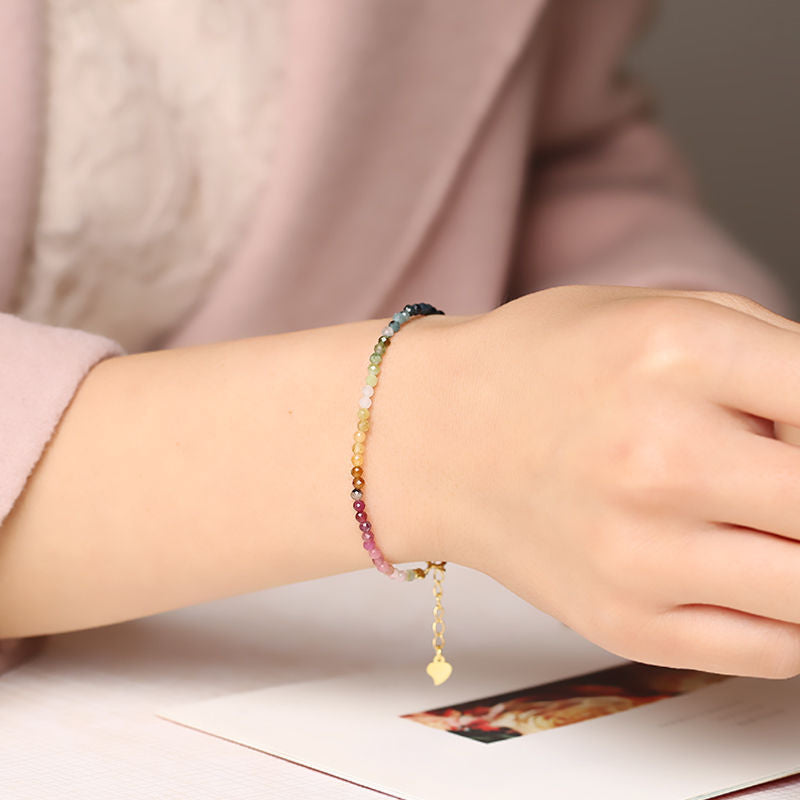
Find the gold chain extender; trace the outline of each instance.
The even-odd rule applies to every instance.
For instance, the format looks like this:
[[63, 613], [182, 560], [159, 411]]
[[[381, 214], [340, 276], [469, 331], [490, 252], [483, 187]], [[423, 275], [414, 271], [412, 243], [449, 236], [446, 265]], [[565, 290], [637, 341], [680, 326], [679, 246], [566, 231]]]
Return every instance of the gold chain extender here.
[[424, 570], [425, 574], [432, 571], [433, 583], [433, 593], [435, 601], [433, 612], [433, 621], [432, 626], [433, 636], [432, 643], [435, 654], [432, 661], [428, 665], [426, 669], [427, 673], [432, 679], [435, 685], [439, 685], [448, 679], [452, 672], [452, 665], [447, 662], [443, 655], [443, 649], [445, 642], [445, 624], [443, 616], [444, 609], [441, 601], [442, 595], [442, 582], [445, 576], [445, 562], [427, 562], [427, 568]]

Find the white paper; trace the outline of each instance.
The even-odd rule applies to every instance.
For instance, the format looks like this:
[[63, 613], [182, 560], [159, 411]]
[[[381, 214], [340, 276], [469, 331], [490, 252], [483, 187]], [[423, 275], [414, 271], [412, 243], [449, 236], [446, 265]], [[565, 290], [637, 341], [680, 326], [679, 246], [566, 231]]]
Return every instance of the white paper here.
[[421, 664], [386, 667], [326, 680], [299, 683], [230, 695], [202, 702], [161, 709], [160, 716], [408, 800], [480, 800], [508, 795], [601, 800], [685, 800], [708, 797], [800, 771], [800, 679], [782, 681], [730, 678], [699, 689], [612, 714], [488, 744], [421, 724], [404, 715], [483, 698], [625, 663], [593, 647], [564, 627], [542, 616], [530, 658], [521, 657], [518, 648], [508, 663], [497, 648], [455, 666], [453, 677], [440, 687], [433, 687]]

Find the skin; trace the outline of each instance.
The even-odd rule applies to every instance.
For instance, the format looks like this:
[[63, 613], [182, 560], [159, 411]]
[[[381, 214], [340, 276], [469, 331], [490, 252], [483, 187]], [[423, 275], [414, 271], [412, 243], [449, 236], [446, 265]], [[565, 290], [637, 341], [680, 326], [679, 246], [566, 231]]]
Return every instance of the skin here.
[[[390, 561], [448, 560], [477, 568], [602, 647], [641, 662], [777, 679], [800, 674], [800, 512], [797, 507], [800, 450], [788, 441], [800, 417], [800, 326], [738, 295], [617, 287], [569, 286], [529, 294], [484, 315], [423, 318], [405, 326], [388, 352], [376, 391], [364, 465], [365, 497], [379, 544]], [[349, 456], [366, 359], [385, 321], [373, 320], [314, 330], [108, 359], [95, 367], [80, 387], [0, 536], [0, 636], [27, 636], [106, 624], [220, 597], [368, 566], [349, 501]]]

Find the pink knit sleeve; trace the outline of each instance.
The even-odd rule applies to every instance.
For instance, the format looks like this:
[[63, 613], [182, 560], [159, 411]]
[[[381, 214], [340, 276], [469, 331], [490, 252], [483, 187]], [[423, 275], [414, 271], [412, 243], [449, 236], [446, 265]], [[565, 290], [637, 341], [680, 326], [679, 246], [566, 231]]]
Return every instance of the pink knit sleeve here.
[[642, 13], [650, 5], [639, 0], [611, 0], [605, 4], [589, 0], [561, 0], [554, 18], [554, 42], [537, 129], [537, 144], [522, 224], [520, 248], [512, 286], [514, 296], [554, 285], [599, 284], [730, 291], [747, 296], [788, 317], [792, 312], [788, 292], [764, 265], [760, 264], [715, 222], [702, 206], [691, 174], [670, 139], [655, 121], [646, 91], [619, 70], [626, 48], [641, 26]]
[[[3, 533], [2, 523], [15, 504], [82, 381], [93, 366], [105, 358], [124, 354], [123, 348], [115, 341], [92, 333], [25, 321], [9, 314], [0, 314], [0, 440], [4, 444], [0, 450], [0, 537]], [[0, 673], [12, 668], [34, 653], [39, 643], [38, 639], [0, 640]]]
[[105, 358], [123, 354], [123, 348], [111, 339], [83, 331], [25, 321], [9, 314], [0, 314], [0, 439], [3, 443], [0, 453], [0, 535], [2, 535], [2, 524], [20, 493], [83, 379], [94, 365]]

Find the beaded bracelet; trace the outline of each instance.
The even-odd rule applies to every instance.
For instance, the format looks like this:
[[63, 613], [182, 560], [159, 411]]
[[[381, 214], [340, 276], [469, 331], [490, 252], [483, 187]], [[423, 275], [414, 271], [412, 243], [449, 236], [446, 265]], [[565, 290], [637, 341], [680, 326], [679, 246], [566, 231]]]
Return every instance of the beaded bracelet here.
[[435, 603], [434, 607], [433, 638], [434, 658], [425, 668], [435, 685], [439, 685], [448, 679], [452, 672], [452, 665], [445, 660], [443, 653], [445, 627], [441, 597], [446, 562], [428, 562], [425, 568], [400, 569], [387, 561], [375, 541], [372, 525], [367, 516], [364, 498], [365, 481], [363, 468], [366, 434], [370, 427], [370, 407], [381, 369], [381, 363], [395, 333], [413, 317], [446, 313], [427, 303], [407, 304], [401, 312], [397, 313], [383, 330], [369, 358], [368, 371], [359, 404], [358, 415], [358, 426], [354, 438], [351, 475], [353, 488], [351, 495], [364, 547], [378, 571], [397, 581], [411, 581], [426, 577], [429, 572], [433, 573]]

